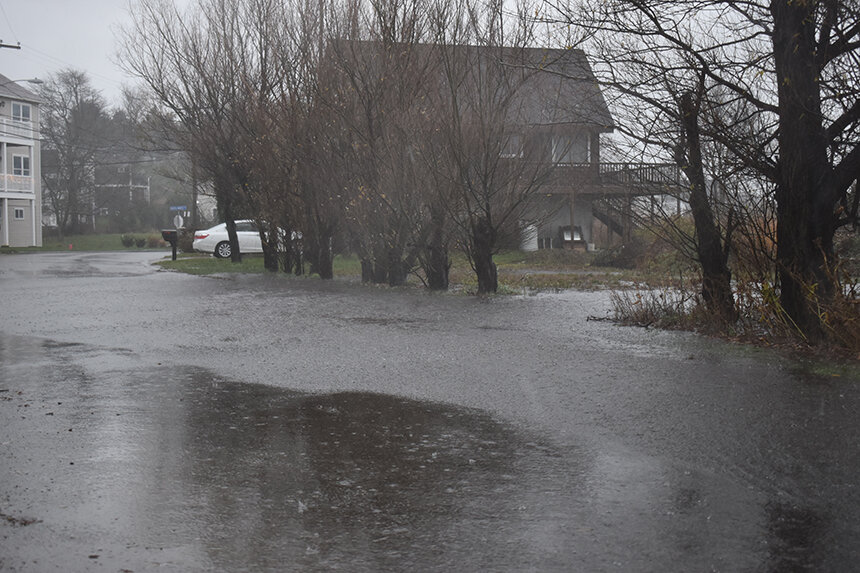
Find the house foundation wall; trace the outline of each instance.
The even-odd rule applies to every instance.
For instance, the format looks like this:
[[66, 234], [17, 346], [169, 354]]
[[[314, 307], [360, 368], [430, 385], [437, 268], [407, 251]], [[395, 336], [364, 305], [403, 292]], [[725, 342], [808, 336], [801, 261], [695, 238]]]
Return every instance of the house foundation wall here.
[[[3, 246], [18, 247], [41, 246], [42, 242], [40, 218], [39, 213], [34, 213], [34, 201], [25, 199], [0, 199], [0, 242]], [[16, 210], [20, 215], [23, 211], [23, 218], [15, 218]]]
[[[592, 207], [592, 200], [588, 197], [575, 196], [572, 210], [570, 203], [570, 195], [559, 195], [542, 196], [535, 202], [534, 211], [543, 215], [536, 224], [536, 248], [541, 249], [551, 248], [556, 249], [566, 248], [594, 250], [593, 229], [594, 222]], [[526, 244], [533, 245], [535, 240], [530, 236], [528, 242], [524, 231], [524, 251]], [[533, 227], [529, 232], [535, 234]], [[573, 233], [569, 232], [573, 225]]]

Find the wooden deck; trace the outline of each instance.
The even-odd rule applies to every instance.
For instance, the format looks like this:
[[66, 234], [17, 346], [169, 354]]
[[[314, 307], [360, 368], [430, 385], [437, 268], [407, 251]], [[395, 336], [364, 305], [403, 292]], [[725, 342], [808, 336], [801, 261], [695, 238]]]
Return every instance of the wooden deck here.
[[546, 184], [541, 188], [542, 192], [553, 194], [573, 194], [583, 196], [639, 196], [682, 193], [686, 188], [679, 168], [673, 164], [639, 163], [600, 163], [598, 164], [581, 164], [559, 165], [554, 168]]

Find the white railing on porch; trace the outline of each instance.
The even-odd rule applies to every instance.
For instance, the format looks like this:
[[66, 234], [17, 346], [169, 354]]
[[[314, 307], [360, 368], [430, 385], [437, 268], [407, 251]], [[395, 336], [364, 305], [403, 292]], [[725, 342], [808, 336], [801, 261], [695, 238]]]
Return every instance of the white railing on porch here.
[[34, 193], [34, 184], [33, 177], [4, 174], [0, 174], [0, 192], [30, 193]]
[[38, 128], [30, 121], [24, 121], [14, 120], [8, 117], [0, 117], [0, 137], [13, 137], [34, 140], [39, 138]]

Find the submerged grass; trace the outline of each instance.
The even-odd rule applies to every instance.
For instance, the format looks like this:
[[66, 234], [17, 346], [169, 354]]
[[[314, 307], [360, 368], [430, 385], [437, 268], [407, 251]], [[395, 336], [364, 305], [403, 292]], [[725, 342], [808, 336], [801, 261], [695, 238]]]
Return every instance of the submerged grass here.
[[[211, 275], [227, 273], [260, 274], [267, 272], [264, 266], [262, 255], [243, 255], [240, 263], [234, 263], [228, 259], [219, 259], [209, 255], [194, 253], [184, 253], [179, 255], [176, 261], [168, 259], [156, 262], [163, 268], [196, 275]], [[335, 257], [333, 266], [336, 277], [360, 277], [360, 261], [354, 256], [339, 256]]]
[[[609, 288], [621, 288], [648, 281], [648, 276], [635, 270], [592, 266], [593, 254], [567, 251], [540, 251], [528, 253], [517, 251], [506, 251], [494, 257], [498, 268], [499, 294], [521, 294], [525, 291], [539, 291], [573, 289], [594, 290]], [[178, 261], [164, 260], [157, 263], [164, 268], [197, 275], [211, 275], [225, 273], [264, 273], [263, 260], [260, 255], [244, 255], [241, 263], [233, 263], [229, 260], [217, 259], [209, 255], [193, 254], [180, 254]], [[477, 291], [477, 281], [466, 257], [459, 252], [451, 255], [450, 281], [452, 290], [458, 292], [473, 293]], [[361, 264], [359, 259], [352, 255], [337, 255], [334, 261], [334, 274], [337, 279], [361, 280]], [[424, 285], [418, 275], [410, 276], [408, 284], [418, 287]], [[656, 284], [664, 284], [668, 278], [664, 276], [656, 280]]]

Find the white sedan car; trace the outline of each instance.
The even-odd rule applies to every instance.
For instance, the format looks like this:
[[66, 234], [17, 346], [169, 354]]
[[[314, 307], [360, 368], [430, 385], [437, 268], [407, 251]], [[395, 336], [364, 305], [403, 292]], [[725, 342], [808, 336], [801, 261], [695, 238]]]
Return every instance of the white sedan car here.
[[[202, 252], [211, 253], [218, 258], [229, 258], [232, 254], [225, 222], [208, 229], [195, 232], [193, 243], [193, 250]], [[259, 253], [263, 252], [261, 240], [257, 226], [252, 220], [237, 220], [236, 224], [240, 253]]]

